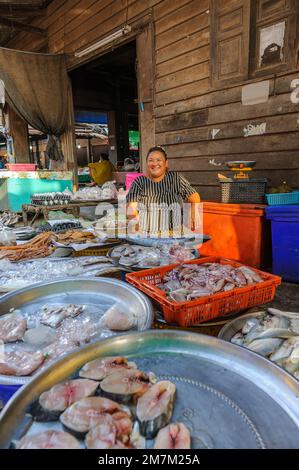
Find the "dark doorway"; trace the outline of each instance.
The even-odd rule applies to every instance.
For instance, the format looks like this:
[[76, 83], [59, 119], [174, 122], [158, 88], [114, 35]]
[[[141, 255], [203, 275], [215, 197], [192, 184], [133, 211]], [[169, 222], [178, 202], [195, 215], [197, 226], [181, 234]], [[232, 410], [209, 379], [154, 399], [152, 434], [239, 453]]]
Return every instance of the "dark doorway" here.
[[121, 46], [110, 52], [76, 69], [70, 73], [72, 84], [76, 126], [78, 166], [83, 166], [89, 162], [98, 161], [102, 152], [109, 153], [111, 161], [121, 167], [127, 157], [132, 159], [135, 163], [139, 163], [139, 139], [138, 104], [138, 94], [136, 70], [136, 42], [134, 41]]

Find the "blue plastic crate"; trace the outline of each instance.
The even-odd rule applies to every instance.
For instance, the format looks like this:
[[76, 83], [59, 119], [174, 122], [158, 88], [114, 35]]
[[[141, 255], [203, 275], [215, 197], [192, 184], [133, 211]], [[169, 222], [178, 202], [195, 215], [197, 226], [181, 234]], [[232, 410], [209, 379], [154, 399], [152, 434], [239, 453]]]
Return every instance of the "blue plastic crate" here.
[[272, 206], [283, 205], [290, 205], [299, 204], [299, 191], [295, 191], [290, 193], [270, 194], [266, 194], [268, 205]]
[[12, 397], [22, 386], [23, 385], [8, 385], [0, 384], [0, 401], [2, 406], [6, 405], [6, 404]]
[[278, 206], [266, 208], [266, 213], [267, 219], [271, 220], [272, 240], [273, 273], [281, 276], [284, 280], [299, 283], [299, 205], [290, 205], [286, 206]]

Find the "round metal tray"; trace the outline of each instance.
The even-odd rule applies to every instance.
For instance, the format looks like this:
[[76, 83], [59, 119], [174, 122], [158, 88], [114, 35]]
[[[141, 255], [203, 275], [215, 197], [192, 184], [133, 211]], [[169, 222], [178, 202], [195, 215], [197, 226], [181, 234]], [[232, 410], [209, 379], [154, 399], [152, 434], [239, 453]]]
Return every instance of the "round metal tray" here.
[[[5, 295], [0, 299], [0, 315], [4, 315], [12, 309], [17, 309], [23, 312], [31, 313], [36, 312], [42, 308], [45, 304], [59, 304], [66, 305], [71, 304], [85, 305], [90, 308], [101, 307], [101, 309], [107, 309], [116, 303], [119, 305], [120, 309], [125, 311], [129, 308], [137, 315], [138, 321], [138, 330], [143, 331], [151, 328], [154, 317], [154, 313], [152, 305], [148, 298], [131, 285], [115, 279], [101, 278], [85, 278], [79, 277], [58, 280], [46, 283], [34, 284], [33, 286], [24, 288]], [[27, 383], [32, 380], [32, 376], [26, 377], [15, 377], [0, 375], [0, 384], [22, 384]]]
[[172, 421], [184, 422], [191, 431], [193, 448], [202, 449], [253, 449], [270, 448], [291, 449], [299, 447], [299, 384], [281, 369], [254, 353], [218, 339], [198, 334], [169, 331], [150, 331], [111, 338], [89, 346], [66, 357], [48, 368], [18, 392], [2, 412], [0, 423], [0, 448], [8, 448], [12, 440], [17, 439], [27, 433], [33, 434], [49, 428], [61, 429], [59, 423], [41, 425], [30, 421], [27, 414], [30, 406], [42, 392], [58, 383], [78, 375], [78, 370], [87, 362], [99, 357], [121, 355], [135, 361], [141, 370], [154, 372], [159, 378], [173, 381], [177, 387], [177, 393]]
[[[243, 327], [247, 320], [257, 317], [266, 313], [262, 311], [258, 312], [254, 312], [243, 315], [231, 320], [223, 327], [219, 333], [218, 338], [225, 340], [230, 342], [234, 335], [240, 331]], [[283, 316], [289, 318], [294, 318], [294, 315], [289, 316], [288, 312], [280, 312], [278, 311], [274, 313], [277, 316]], [[269, 313], [271, 313], [271, 309], [269, 309]], [[298, 315], [299, 318], [299, 312]]]
[[[115, 247], [112, 247], [108, 252], [106, 256], [109, 258], [114, 265], [123, 269], [131, 272], [140, 271], [148, 269], [152, 269], [156, 267], [161, 267], [161, 265], [155, 266], [148, 266], [144, 265], [142, 266], [138, 265], [128, 266], [125, 265], [120, 263], [118, 257], [113, 257], [112, 254]], [[195, 257], [194, 259], [199, 259], [200, 257], [198, 250], [194, 249], [192, 251]]]
[[155, 246], [160, 243], [167, 244], [183, 244], [185, 243], [189, 245], [199, 245], [208, 241], [212, 238], [208, 235], [193, 234], [185, 237], [175, 238], [166, 238], [142, 237], [138, 235], [128, 235], [124, 237], [127, 242], [148, 247]]

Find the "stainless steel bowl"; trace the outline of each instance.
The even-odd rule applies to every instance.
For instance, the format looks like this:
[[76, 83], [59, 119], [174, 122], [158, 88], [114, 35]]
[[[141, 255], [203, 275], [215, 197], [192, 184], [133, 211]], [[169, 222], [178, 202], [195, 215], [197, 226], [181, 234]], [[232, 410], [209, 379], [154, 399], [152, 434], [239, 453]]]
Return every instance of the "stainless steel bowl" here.
[[[19, 438], [28, 432], [33, 434], [49, 428], [49, 424], [32, 423], [28, 416], [29, 407], [42, 393], [58, 383], [77, 376], [79, 369], [87, 362], [99, 357], [121, 355], [135, 361], [141, 370], [154, 372], [160, 380], [170, 380], [176, 384], [177, 392], [172, 420], [182, 422], [190, 429], [194, 448], [200, 449], [229, 448], [235, 449], [264, 448], [299, 448], [299, 384], [281, 369], [263, 358], [249, 351], [218, 339], [198, 334], [180, 332], [151, 330], [146, 332], [111, 338], [91, 345], [69, 355], [43, 371], [17, 393], [4, 409], [0, 418], [0, 448], [8, 448], [12, 440]], [[61, 429], [61, 424], [51, 424], [51, 429]]]
[[[143, 331], [151, 328], [154, 317], [154, 310], [151, 302], [145, 295], [129, 284], [115, 279], [103, 278], [69, 278], [45, 283], [39, 283], [13, 292], [3, 296], [0, 301], [0, 315], [4, 315], [12, 309], [16, 309], [22, 312], [33, 313], [39, 310], [46, 304], [76, 304], [90, 306], [98, 305], [102, 308], [108, 308], [117, 303], [121, 310], [127, 311], [128, 307], [137, 315], [138, 331]], [[0, 384], [21, 384], [28, 383], [33, 377], [13, 377], [0, 375]]]

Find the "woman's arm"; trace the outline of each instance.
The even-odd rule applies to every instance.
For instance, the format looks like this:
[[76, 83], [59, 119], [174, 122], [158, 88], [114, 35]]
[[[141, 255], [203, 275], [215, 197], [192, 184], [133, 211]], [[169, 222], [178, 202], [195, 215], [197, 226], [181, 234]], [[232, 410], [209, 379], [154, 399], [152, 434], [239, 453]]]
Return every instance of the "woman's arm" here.
[[197, 192], [190, 195], [187, 200], [188, 203], [191, 203], [191, 229], [193, 232], [196, 228], [196, 211], [198, 207], [198, 205], [201, 201], [200, 196]]

